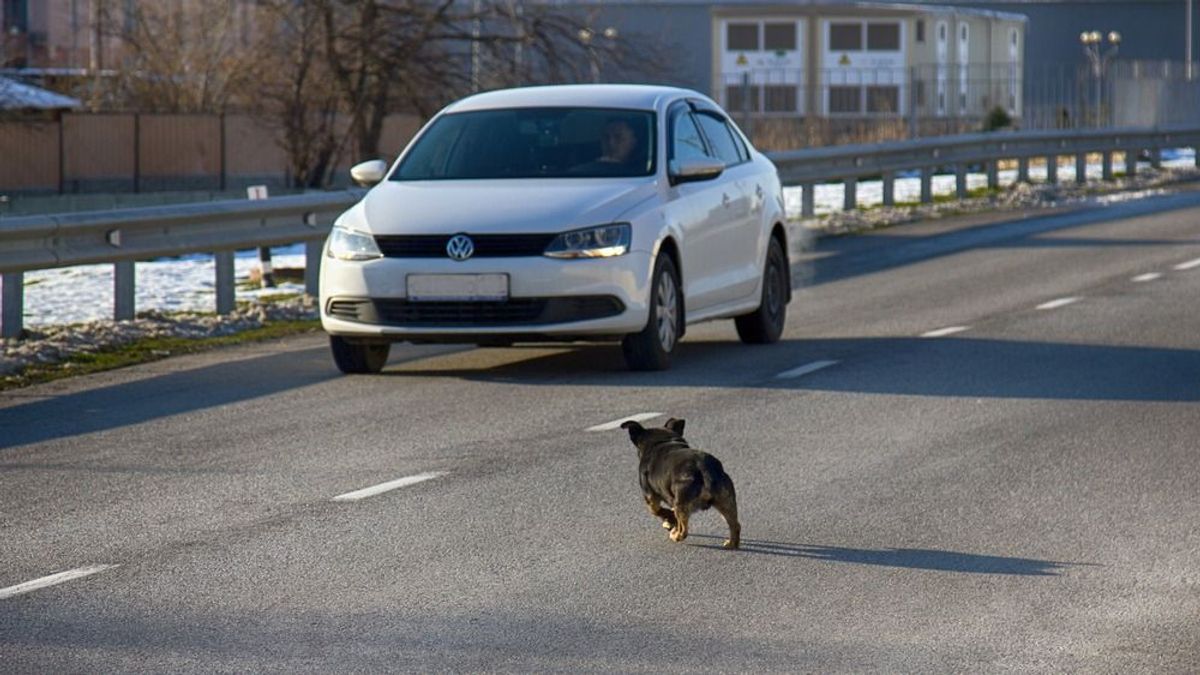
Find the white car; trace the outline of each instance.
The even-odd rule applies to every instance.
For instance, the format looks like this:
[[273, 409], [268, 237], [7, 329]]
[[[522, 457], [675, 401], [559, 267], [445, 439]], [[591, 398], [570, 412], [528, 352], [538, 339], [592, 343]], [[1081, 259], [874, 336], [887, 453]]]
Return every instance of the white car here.
[[778, 173], [711, 99], [687, 89], [625, 85], [573, 85], [513, 89], [470, 96], [445, 108], [423, 127], [390, 168], [380, 159], [353, 167], [354, 179], [373, 188], [337, 220], [326, 243], [320, 274], [320, 315], [338, 368], [348, 374], [380, 371], [393, 341], [505, 344], [528, 341], [621, 340], [628, 366], [640, 370], [666, 369], [688, 323], [733, 317], [744, 343], [771, 343], [781, 337], [791, 290], [789, 232]]

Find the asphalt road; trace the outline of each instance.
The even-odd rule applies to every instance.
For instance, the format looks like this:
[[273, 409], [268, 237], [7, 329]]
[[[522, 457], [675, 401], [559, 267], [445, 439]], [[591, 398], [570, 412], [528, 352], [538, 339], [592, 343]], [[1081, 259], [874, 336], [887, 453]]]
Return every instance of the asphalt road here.
[[[320, 335], [230, 349], [0, 394], [0, 672], [686, 671], [769, 672], [1198, 672], [1200, 650], [1200, 194], [1190, 192], [1098, 209], [979, 225], [958, 221], [905, 226], [867, 236], [822, 240], [799, 270], [785, 340], [771, 347], [742, 346], [729, 321], [692, 327], [671, 372], [629, 374], [615, 346], [476, 349], [397, 347], [383, 376], [339, 377]], [[720, 550], [725, 525], [713, 511], [698, 515], [686, 543], [673, 544], [639, 501], [634, 448], [622, 430], [586, 431], [643, 412], [686, 418], [688, 439], [720, 457], [737, 484], [744, 549]], [[424, 480], [355, 500], [358, 490], [414, 475]]]

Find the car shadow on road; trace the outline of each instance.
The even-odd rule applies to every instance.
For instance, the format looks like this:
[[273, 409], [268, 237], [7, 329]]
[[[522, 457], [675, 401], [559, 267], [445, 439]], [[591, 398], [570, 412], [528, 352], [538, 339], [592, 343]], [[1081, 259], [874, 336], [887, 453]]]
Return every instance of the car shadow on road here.
[[[645, 373], [627, 372], [618, 347], [585, 346], [547, 354], [533, 350], [523, 359], [519, 350], [509, 350], [492, 366], [476, 357], [466, 362], [457, 355], [394, 366], [384, 372], [397, 378], [456, 377], [468, 380], [522, 385], [648, 387], [723, 387], [950, 397], [1114, 401], [1200, 402], [1200, 350], [1124, 345], [1115, 346], [986, 338], [847, 337], [787, 340], [768, 346], [746, 346], [726, 340], [683, 341], [671, 370]], [[835, 361], [834, 365], [795, 379], [778, 378], [779, 373], [816, 361]]]
[[[931, 549], [898, 548], [866, 549], [809, 544], [801, 544], [742, 539], [740, 550], [744, 552], [824, 561], [933, 571], [1026, 576], [1060, 576], [1062, 570], [1073, 567], [1099, 566], [1093, 563], [1063, 562], [1026, 558], [986, 555]], [[722, 549], [718, 541], [723, 538], [711, 535], [693, 534], [689, 537], [715, 543], [692, 543], [696, 547]]]

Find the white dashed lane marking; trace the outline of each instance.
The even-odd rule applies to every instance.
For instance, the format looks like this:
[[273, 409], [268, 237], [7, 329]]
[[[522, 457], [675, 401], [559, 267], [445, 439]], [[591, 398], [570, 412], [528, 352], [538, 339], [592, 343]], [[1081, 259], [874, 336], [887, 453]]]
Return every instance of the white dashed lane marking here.
[[68, 581], [85, 577], [118, 567], [118, 565], [101, 564], [69, 570], [44, 577], [6, 588], [0, 589], [0, 599], [4, 599], [39, 589], [63, 583]]
[[1076, 302], [1081, 299], [1078, 297], [1065, 297], [1040, 304], [1035, 308], [1039, 310], [1049, 310], [1059, 308]]
[[800, 377], [834, 365], [839, 362], [835, 360], [821, 360], [782, 372], [776, 375], [776, 379], [790, 379]]
[[940, 337], [968, 330], [970, 326], [949, 326], [924, 333], [919, 337], [928, 338]]
[[1196, 267], [1200, 267], [1200, 258], [1191, 260], [1175, 265], [1173, 269], [1181, 271], [1191, 269]]
[[331, 501], [355, 501], [378, 495], [396, 489], [409, 486], [446, 475], [448, 472], [441, 471], [439, 472], [427, 472], [398, 479], [333, 497]]
[[1132, 281], [1137, 283], [1152, 281], [1162, 277], [1162, 273], [1151, 272], [1132, 277]]
[[664, 415], [664, 413], [658, 412], [644, 412], [626, 416], [609, 422], [587, 428], [585, 431], [590, 432], [599, 432], [613, 430], [619, 428], [621, 424], [627, 421], [632, 421], [641, 422]]

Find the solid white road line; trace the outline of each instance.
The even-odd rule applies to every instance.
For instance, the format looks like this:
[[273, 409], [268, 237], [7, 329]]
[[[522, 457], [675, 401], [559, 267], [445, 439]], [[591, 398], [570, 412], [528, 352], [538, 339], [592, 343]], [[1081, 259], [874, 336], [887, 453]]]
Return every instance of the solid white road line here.
[[1158, 279], [1162, 276], [1162, 273], [1152, 272], [1151, 273], [1147, 273], [1136, 276], [1131, 279], [1134, 282], [1146, 282]]
[[658, 412], [645, 412], [627, 416], [608, 422], [587, 428], [585, 431], [590, 432], [599, 432], [613, 430], [619, 428], [626, 421], [632, 421], [641, 422], [664, 415], [664, 413]]
[[396, 489], [412, 485], [446, 475], [448, 472], [441, 471], [437, 472], [428, 472], [405, 477], [366, 488], [333, 497], [331, 501], [356, 501], [387, 492]]
[[834, 365], [839, 362], [835, 360], [821, 360], [782, 372], [776, 375], [776, 379], [790, 379], [799, 377]]
[[63, 583], [72, 580], [96, 574], [119, 566], [117, 565], [103, 564], [79, 568], [66, 571], [44, 577], [6, 588], [0, 589], [0, 599], [4, 599], [39, 589]]
[[964, 331], [969, 329], [969, 326], [950, 326], [944, 328], [938, 329], [921, 334], [920, 337], [927, 338], [940, 337]]
[[1173, 269], [1181, 271], [1191, 269], [1196, 267], [1200, 267], [1200, 258], [1191, 260], [1175, 265]]
[[1081, 299], [1078, 297], [1064, 297], [1041, 304], [1035, 308], [1039, 310], [1049, 310], [1059, 308], [1076, 302]]

